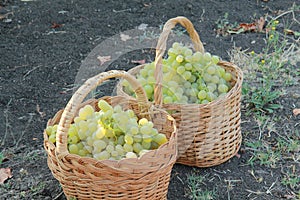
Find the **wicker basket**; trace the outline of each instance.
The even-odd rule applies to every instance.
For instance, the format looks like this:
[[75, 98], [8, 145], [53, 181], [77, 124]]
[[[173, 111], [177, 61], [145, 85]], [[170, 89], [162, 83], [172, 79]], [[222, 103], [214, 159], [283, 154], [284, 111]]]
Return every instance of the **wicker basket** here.
[[[147, 98], [143, 89], [135, 79], [125, 71], [111, 71], [102, 73], [86, 81], [74, 94], [64, 110], [57, 112], [53, 119], [48, 120], [48, 125], [53, 125], [59, 123], [56, 140], [56, 146], [50, 142], [44, 130], [44, 146], [48, 155], [48, 165], [55, 178], [59, 181], [67, 198], [70, 199], [124, 199], [140, 200], [141, 199], [166, 199], [171, 171], [177, 156], [177, 137], [175, 121], [168, 113], [152, 106], [147, 102]], [[82, 157], [69, 153], [67, 149], [67, 135], [68, 129], [79, 109], [85, 105], [90, 103], [98, 112], [97, 99], [91, 99], [81, 103], [86, 96], [91, 90], [104, 81], [114, 77], [122, 77], [129, 81], [134, 88], [138, 100], [132, 100], [119, 96], [108, 96], [101, 98], [107, 101], [112, 105], [120, 105], [125, 109], [132, 109], [138, 117], [145, 117], [150, 118], [160, 133], [165, 133], [169, 141], [155, 150], [150, 151], [139, 158], [135, 158], [123, 159], [118, 161], [108, 160], [99, 161], [92, 158]]]
[[[224, 98], [221, 98], [207, 104], [162, 104], [162, 60], [166, 47], [167, 40], [172, 28], [178, 23], [185, 27], [194, 45], [196, 51], [205, 52], [199, 37], [192, 24], [186, 17], [176, 17], [167, 21], [160, 36], [156, 49], [155, 66], [155, 72], [154, 74], [156, 81], [154, 92], [154, 104], [166, 110], [171, 111], [173, 117], [175, 118], [178, 131], [178, 158], [177, 163], [193, 166], [202, 167], [208, 167], [217, 165], [226, 161], [236, 154], [240, 147], [242, 138], [240, 126], [240, 115], [241, 89], [243, 77], [242, 71], [235, 65], [229, 62], [220, 61], [218, 65], [222, 67], [228, 72], [232, 73], [231, 89]], [[140, 65], [128, 71], [131, 75], [136, 75], [146, 65]], [[117, 94], [124, 96], [129, 96], [124, 91], [120, 82], [117, 86]]]

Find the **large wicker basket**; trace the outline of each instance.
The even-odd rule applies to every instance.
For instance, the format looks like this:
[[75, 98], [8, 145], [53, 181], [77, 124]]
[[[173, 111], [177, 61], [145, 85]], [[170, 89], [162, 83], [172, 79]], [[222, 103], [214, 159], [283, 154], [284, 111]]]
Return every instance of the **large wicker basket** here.
[[[154, 92], [154, 104], [170, 112], [175, 119], [178, 131], [178, 158], [177, 163], [193, 166], [202, 167], [208, 167], [217, 165], [226, 161], [235, 155], [239, 149], [242, 138], [240, 126], [240, 115], [241, 89], [243, 77], [242, 71], [235, 65], [229, 62], [220, 61], [218, 65], [222, 67], [228, 72], [232, 73], [231, 89], [224, 98], [218, 99], [207, 104], [162, 104], [162, 60], [166, 47], [168, 36], [178, 22], [185, 27], [194, 45], [196, 51], [204, 52], [203, 45], [191, 22], [186, 17], [176, 17], [167, 21], [160, 36], [156, 49], [155, 66], [155, 72], [154, 74], [156, 81]], [[136, 75], [146, 65], [140, 65], [128, 71], [131, 75]], [[120, 82], [117, 87], [117, 94], [124, 96], [129, 96], [124, 91]]]
[[[72, 97], [64, 110], [57, 112], [53, 119], [48, 120], [48, 125], [59, 124], [56, 139], [56, 145], [50, 142], [44, 130], [44, 146], [48, 155], [48, 165], [55, 178], [59, 181], [67, 198], [70, 199], [112, 199], [134, 200], [147, 199], [166, 199], [171, 171], [177, 156], [177, 137], [175, 121], [168, 113], [152, 106], [148, 102], [144, 90], [133, 77], [125, 71], [114, 71], [104, 72], [86, 81], [76, 92]], [[125, 109], [132, 109], [136, 113], [138, 117], [146, 117], [150, 118], [160, 133], [165, 133], [169, 141], [155, 150], [151, 151], [138, 158], [123, 159], [119, 161], [107, 160], [99, 161], [92, 158], [82, 157], [69, 153], [67, 149], [67, 135], [68, 129], [79, 109], [85, 105], [90, 103], [98, 112], [97, 99], [91, 99], [81, 103], [89, 92], [99, 84], [108, 79], [115, 77], [124, 78], [131, 83], [137, 96], [137, 100], [129, 99], [119, 96], [108, 96], [101, 98], [106, 100], [112, 105], [120, 105]]]

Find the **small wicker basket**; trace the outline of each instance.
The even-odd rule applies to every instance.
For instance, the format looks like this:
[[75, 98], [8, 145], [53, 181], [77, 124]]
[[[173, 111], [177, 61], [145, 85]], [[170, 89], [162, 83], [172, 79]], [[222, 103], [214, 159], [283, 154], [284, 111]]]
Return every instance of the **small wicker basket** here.
[[[186, 17], [176, 17], [167, 21], [160, 36], [156, 47], [155, 68], [154, 76], [156, 80], [154, 92], [154, 104], [168, 111], [171, 111], [173, 117], [175, 118], [178, 131], [178, 158], [177, 163], [193, 166], [202, 167], [208, 167], [217, 165], [226, 161], [235, 155], [239, 149], [242, 138], [240, 126], [241, 118], [240, 120], [241, 89], [243, 77], [242, 71], [237, 66], [229, 62], [221, 61], [217, 64], [222, 67], [228, 72], [232, 73], [232, 79], [231, 83], [232, 87], [225, 97], [218, 99], [207, 104], [162, 104], [162, 60], [166, 47], [167, 39], [172, 29], [178, 23], [185, 27], [194, 45], [195, 50], [204, 53], [203, 45], [191, 22]], [[131, 74], [136, 76], [145, 64], [133, 68], [128, 71]], [[124, 96], [129, 96], [124, 91], [120, 82], [117, 86], [117, 94]]]
[[[127, 200], [154, 199], [166, 199], [171, 171], [177, 156], [177, 137], [175, 121], [167, 112], [154, 107], [148, 103], [146, 95], [143, 89], [137, 81], [128, 72], [112, 70], [108, 72], [104, 72], [86, 81], [76, 92], [72, 97], [64, 110], [57, 112], [53, 119], [48, 120], [48, 125], [60, 124], [58, 126], [56, 141], [56, 146], [50, 142], [44, 130], [44, 147], [48, 155], [48, 165], [53, 175], [60, 183], [67, 198], [70, 199], [119, 199]], [[150, 151], [139, 158], [135, 158], [123, 159], [118, 161], [110, 160], [99, 161], [92, 158], [82, 157], [69, 153], [67, 149], [67, 135], [68, 129], [79, 109], [87, 104], [92, 105], [96, 111], [100, 111], [97, 105], [98, 100], [94, 99], [90, 99], [81, 103], [90, 91], [107, 79], [116, 77], [125, 78], [132, 85], [137, 96], [137, 99], [129, 99], [119, 96], [107, 96], [101, 98], [113, 105], [120, 105], [125, 109], [132, 109], [139, 118], [146, 117], [152, 121], [160, 133], [165, 133], [169, 141], [155, 150]]]

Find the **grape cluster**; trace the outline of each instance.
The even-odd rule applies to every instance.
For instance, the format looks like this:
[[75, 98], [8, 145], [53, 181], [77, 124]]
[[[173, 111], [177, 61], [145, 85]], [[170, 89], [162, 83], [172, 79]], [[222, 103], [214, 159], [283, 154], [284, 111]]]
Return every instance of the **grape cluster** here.
[[[169, 50], [167, 59], [163, 59], [163, 69], [162, 67], [163, 75], [163, 103], [194, 103], [203, 104], [211, 102], [219, 97], [223, 97], [231, 88], [230, 82], [232, 78], [231, 74], [217, 64], [219, 61], [219, 57], [211, 54], [207, 52], [203, 53], [198, 52], [194, 52], [189, 48], [177, 42], [175, 42]], [[149, 100], [153, 101], [155, 82], [154, 73], [155, 67], [154, 62], [147, 64], [141, 69], [137, 75], [137, 79], [142, 85], [147, 94]], [[130, 85], [126, 80], [123, 80], [122, 85], [126, 94], [134, 95]]]
[[[93, 106], [87, 105], [80, 109], [78, 116], [74, 118], [74, 123], [71, 124], [68, 133], [68, 149], [71, 154], [76, 154], [85, 157], [92, 157], [98, 160], [104, 160], [108, 159], [113, 160], [119, 160], [125, 158], [136, 158], [153, 149], [156, 149], [160, 146], [168, 141], [165, 135], [159, 132], [153, 127], [153, 123], [145, 118], [138, 119], [133, 111], [131, 109], [124, 111], [120, 105], [113, 107], [103, 100], [98, 100], [98, 106], [101, 110], [99, 112], [95, 112]], [[48, 134], [50, 142], [55, 143], [56, 137], [57, 125], [46, 127], [46, 133]]]

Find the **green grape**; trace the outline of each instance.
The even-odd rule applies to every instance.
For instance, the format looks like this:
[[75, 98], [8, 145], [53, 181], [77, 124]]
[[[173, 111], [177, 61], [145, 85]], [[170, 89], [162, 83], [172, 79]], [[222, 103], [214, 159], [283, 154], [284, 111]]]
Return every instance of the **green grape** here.
[[169, 96], [165, 96], [163, 100], [163, 101], [164, 104], [168, 104], [173, 102], [173, 98]]
[[96, 148], [99, 152], [106, 148], [107, 144], [105, 141], [101, 140], [96, 140], [94, 141], [93, 142], [93, 146], [95, 150]]
[[211, 61], [215, 64], [217, 64], [220, 60], [218, 56], [213, 55], [211, 58]]
[[99, 100], [98, 103], [98, 107], [104, 112], [108, 111], [109, 110], [113, 110], [112, 106], [108, 104], [105, 100]]
[[204, 73], [203, 76], [203, 80], [206, 82], [210, 82], [212, 78], [212, 76], [210, 74], [206, 73]]
[[87, 151], [88, 153], [92, 153], [93, 151], [93, 147], [91, 146], [84, 146], [84, 147]]
[[219, 78], [217, 75], [213, 75], [211, 79], [211, 82], [217, 84], [218, 84], [220, 79]]
[[211, 102], [212, 101], [216, 99], [217, 98], [215, 94], [212, 92], [207, 92], [207, 100]]
[[211, 57], [212, 58], [210, 53], [209, 52], [205, 52], [203, 55], [203, 59], [206, 63], [207, 62], [211, 61]]
[[126, 154], [126, 158], [137, 158], [137, 155], [133, 152], [127, 152]]
[[84, 147], [83, 143], [81, 142], [77, 143], [78, 150], [79, 149], [83, 149]]
[[230, 73], [226, 72], [223, 76], [224, 79], [229, 82], [230, 81], [232, 77]]
[[[97, 126], [98, 128], [97, 123], [98, 122], [93, 122], [95, 121], [91, 122], [88, 122], [88, 130], [93, 133], [96, 131], [97, 131]], [[74, 133], [72, 133], [71, 128], [70, 126], [68, 133], [69, 136], [77, 134], [77, 129], [75, 133], [75, 130]]]
[[172, 45], [173, 50], [174, 49], [176, 49], [180, 48], [181, 45], [177, 42], [174, 42]]
[[177, 73], [181, 75], [185, 72], [185, 67], [181, 65], [181, 67], [180, 65], [177, 69]]
[[219, 84], [218, 89], [218, 90], [220, 93], [224, 93], [228, 92], [229, 87], [228, 89], [227, 85], [223, 84]]
[[138, 124], [142, 126], [148, 123], [149, 122], [148, 119], [144, 118], [141, 118], [138, 123]]
[[118, 153], [118, 155], [124, 155], [125, 151], [122, 145], [118, 144], [115, 146], [115, 149]]
[[216, 73], [216, 68], [213, 66], [209, 66], [206, 70], [208, 74], [212, 75]]
[[124, 138], [126, 144], [132, 145], [133, 143], [133, 137], [131, 135], [127, 134], [126, 134]]
[[139, 132], [139, 128], [136, 126], [131, 126], [130, 131], [131, 134], [134, 135], [138, 134]]
[[144, 126], [140, 127], [140, 133], [143, 134], [150, 134], [152, 132], [152, 128], [146, 125], [142, 125]]
[[184, 61], [184, 57], [182, 55], [178, 55], [176, 58], [176, 60], [179, 64], [180, 63]]
[[147, 84], [143, 86], [144, 89], [148, 97], [148, 98], [152, 96], [153, 91], [153, 87], [151, 85]]
[[[144, 68], [140, 70], [140, 75], [144, 78], [146, 78], [148, 75], [148, 71]], [[125, 82], [126, 81], [127, 82], [125, 86], [124, 84], [122, 85], [126, 87], [129, 86], [129, 82], [126, 80], [122, 81]]]
[[191, 61], [195, 63], [200, 61], [203, 57], [203, 56], [201, 52], [195, 52], [193, 55], [193, 61]]
[[90, 105], [85, 105], [84, 107], [79, 110], [79, 117], [83, 120], [85, 120], [93, 115], [94, 111], [94, 108]]
[[151, 149], [155, 149], [159, 148], [159, 144], [153, 141], [151, 143]]
[[151, 147], [151, 142], [149, 142], [143, 141], [141, 146], [143, 146], [141, 147], [147, 150], [149, 150]]
[[206, 104], [210, 102], [206, 99], [205, 99], [201, 101], [201, 104]]
[[196, 80], [197, 79], [196, 76], [192, 75], [191, 76], [188, 81], [192, 83], [194, 83]]
[[185, 82], [183, 86], [184, 86], [185, 89], [187, 89], [191, 87], [191, 82]]
[[85, 149], [81, 149], [78, 151], [78, 155], [84, 157], [85, 157], [90, 153]]
[[74, 136], [68, 136], [68, 144], [74, 144], [78, 143], [79, 139], [76, 135], [72, 135]]
[[107, 152], [107, 151], [103, 151], [99, 153], [93, 155], [94, 158], [98, 160], [106, 160], [110, 158], [110, 153]]
[[164, 144], [164, 143], [168, 142], [168, 141], [165, 135], [160, 133], [161, 134], [156, 134], [158, 135], [154, 136], [154, 142], [155, 142], [160, 145]]
[[101, 139], [105, 136], [107, 132], [105, 128], [101, 126], [98, 125], [98, 127], [95, 133], [95, 135], [97, 139]]
[[52, 126], [47, 126], [46, 128], [46, 132], [48, 136], [50, 136], [52, 132]]
[[207, 86], [208, 91], [213, 92], [217, 89], [217, 85], [214, 83], [208, 83]]
[[137, 142], [142, 142], [143, 137], [142, 136], [141, 134], [138, 134], [133, 136], [134, 142], [139, 143]]
[[114, 132], [113, 130], [109, 129], [107, 129], [105, 133], [105, 136], [108, 138], [114, 138], [115, 137]]
[[192, 83], [191, 87], [197, 89], [198, 87], [198, 86], [197, 82], [193, 82], [195, 83]]
[[184, 65], [186, 71], [191, 71], [193, 67], [193, 65], [189, 62]]
[[111, 152], [110, 151], [111, 156], [115, 158], [117, 158], [119, 155], [118, 151], [114, 150]]
[[118, 144], [123, 145], [124, 145], [125, 141], [124, 139], [124, 135], [120, 135], [122, 136], [119, 136], [117, 140]]
[[103, 115], [104, 119], [108, 119], [112, 117], [113, 113], [113, 110], [110, 110], [106, 111]]
[[[116, 113], [121, 113], [122, 111], [122, 107], [119, 105], [117, 105], [113, 108], [111, 107], [115, 114]], [[108, 103], [106, 104], [109, 106], [110, 106]], [[105, 112], [105, 111], [104, 110], [104, 112]]]
[[191, 78], [192, 74], [190, 71], [185, 71], [182, 75], [185, 80], [189, 80]]
[[[126, 112], [130, 118], [135, 118], [135, 114], [133, 110], [127, 110]], [[135, 119], [135, 121], [136, 121], [136, 120]]]
[[148, 135], [144, 134], [146, 135], [143, 135], [143, 142], [145, 142], [150, 143], [152, 140], [152, 136]]
[[192, 63], [193, 61], [193, 56], [191, 55], [189, 55], [185, 57], [185, 61], [189, 63]]
[[184, 56], [186, 57], [187, 56], [191, 56], [193, 53], [194, 52], [190, 49], [188, 48], [184, 50]]
[[57, 142], [56, 141], [56, 135], [55, 134], [51, 134], [49, 137], [49, 141], [53, 143]]
[[201, 101], [202, 100], [206, 99], [207, 95], [206, 91], [202, 90], [200, 92], [199, 90], [198, 97]]
[[140, 151], [143, 150], [143, 146], [139, 143], [134, 143], [133, 146], [133, 151], [138, 154], [139, 154]]
[[133, 146], [129, 144], [125, 143], [123, 146], [123, 149], [127, 152], [132, 152], [133, 150]]
[[72, 154], [78, 154], [79, 153], [79, 149], [77, 144], [70, 144], [68, 147], [69, 152]]
[[78, 125], [80, 130], [84, 132], [88, 131], [88, 124], [85, 120], [81, 120]]
[[218, 66], [218, 71], [220, 76], [223, 77], [224, 77], [224, 76], [226, 72], [224, 68]]
[[106, 147], [106, 151], [109, 153], [110, 153], [115, 150], [114, 146], [112, 144], [108, 144]]

